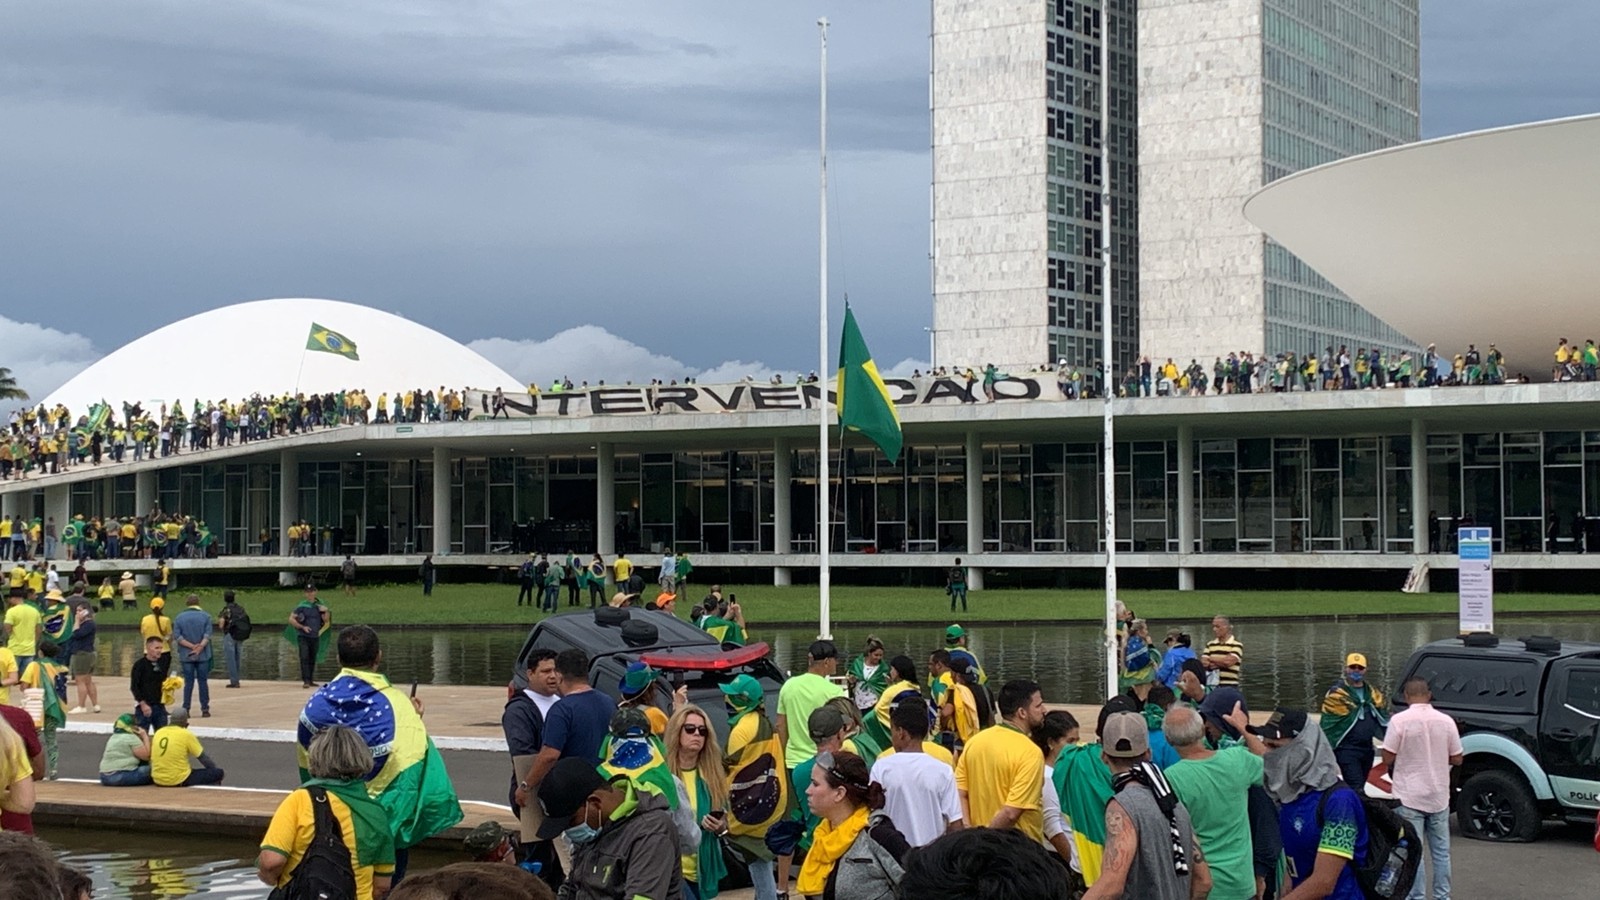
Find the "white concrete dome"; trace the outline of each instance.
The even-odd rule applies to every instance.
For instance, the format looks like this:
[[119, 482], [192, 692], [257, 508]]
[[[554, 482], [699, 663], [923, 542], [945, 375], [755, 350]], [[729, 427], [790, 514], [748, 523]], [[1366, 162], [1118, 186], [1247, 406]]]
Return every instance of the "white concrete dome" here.
[[[390, 313], [343, 301], [298, 298], [257, 300], [220, 307], [174, 322], [130, 342], [73, 377], [43, 401], [48, 405], [63, 403], [76, 414], [104, 399], [120, 411], [121, 402], [160, 403], [227, 400], [292, 391], [309, 393], [361, 388], [373, 395], [411, 388], [518, 388], [518, 380], [471, 349], [435, 330]], [[306, 348], [313, 324], [338, 333], [356, 345], [357, 359]]]

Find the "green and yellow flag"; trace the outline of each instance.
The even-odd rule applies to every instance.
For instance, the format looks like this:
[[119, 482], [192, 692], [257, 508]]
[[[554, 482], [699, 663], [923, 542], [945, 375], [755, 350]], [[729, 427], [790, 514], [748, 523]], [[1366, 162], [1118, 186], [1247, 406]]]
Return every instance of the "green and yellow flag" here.
[[841, 428], [858, 432], [870, 439], [893, 461], [897, 461], [901, 453], [903, 438], [901, 426], [894, 403], [864, 341], [851, 311], [847, 305], [842, 333], [840, 351], [840, 365], [836, 390], [838, 415]]
[[333, 353], [352, 360], [359, 360], [356, 343], [341, 334], [318, 324], [312, 323], [306, 345], [307, 350]]

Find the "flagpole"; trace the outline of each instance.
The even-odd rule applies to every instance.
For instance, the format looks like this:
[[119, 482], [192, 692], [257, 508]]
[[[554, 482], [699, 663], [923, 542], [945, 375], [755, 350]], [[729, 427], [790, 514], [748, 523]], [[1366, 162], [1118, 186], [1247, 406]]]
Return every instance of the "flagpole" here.
[[1115, 386], [1112, 255], [1112, 161], [1110, 152], [1111, 116], [1111, 26], [1110, 3], [1101, 2], [1101, 40], [1099, 58], [1101, 72], [1100, 109], [1101, 160], [1102, 164], [1101, 204], [1102, 312], [1101, 320], [1102, 358], [1105, 373], [1102, 384], [1104, 442], [1102, 475], [1103, 481], [1105, 569], [1105, 605], [1106, 697], [1118, 694], [1120, 664], [1116, 634], [1117, 577], [1116, 564], [1116, 491], [1114, 437], [1114, 408]]
[[828, 247], [827, 224], [827, 36], [829, 21], [824, 17], [817, 20], [820, 40], [819, 229], [819, 263], [820, 281], [819, 304], [819, 448], [818, 481], [819, 533], [818, 543], [819, 561], [819, 639], [831, 640], [830, 557], [831, 518], [830, 489], [831, 466], [829, 457], [828, 418]]

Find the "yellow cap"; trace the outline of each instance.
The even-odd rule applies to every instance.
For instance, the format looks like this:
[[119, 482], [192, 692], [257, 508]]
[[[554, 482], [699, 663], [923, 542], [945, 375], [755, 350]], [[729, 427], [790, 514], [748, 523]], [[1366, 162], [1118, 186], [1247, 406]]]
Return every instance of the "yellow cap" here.
[[1360, 666], [1363, 668], [1367, 668], [1367, 659], [1362, 653], [1353, 652], [1348, 654], [1345, 660], [1345, 666]]

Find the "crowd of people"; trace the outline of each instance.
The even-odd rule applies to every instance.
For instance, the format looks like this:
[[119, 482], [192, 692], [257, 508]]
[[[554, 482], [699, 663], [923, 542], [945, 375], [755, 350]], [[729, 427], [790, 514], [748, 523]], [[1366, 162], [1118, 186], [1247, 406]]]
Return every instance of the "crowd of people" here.
[[[1226, 617], [1216, 617], [1203, 644], [1178, 627], [1154, 641], [1149, 623], [1118, 606], [1119, 691], [1097, 711], [1092, 742], [1072, 712], [1050, 708], [1038, 682], [986, 672], [964, 626], [949, 625], [923, 665], [872, 637], [847, 661], [831, 640], [811, 643], [805, 669], [772, 688], [750, 673], [716, 678], [721, 709], [690, 702], [689, 687], [641, 661], [630, 664], [613, 692], [597, 690], [585, 650], [532, 649], [500, 720], [510, 756], [508, 798], [521, 830], [492, 839], [493, 857], [539, 874], [508, 895], [575, 900], [706, 900], [731, 883], [749, 883], [760, 900], [807, 896], [849, 900], [982, 896], [1000, 898], [1360, 898], [1374, 878], [1414, 879], [1384, 896], [1422, 896], [1421, 853], [1429, 853], [1435, 897], [1449, 893], [1448, 784], [1463, 751], [1452, 719], [1431, 709], [1426, 681], [1405, 683], [1406, 710], [1391, 717], [1388, 699], [1368, 678], [1366, 656], [1354, 650], [1313, 709], [1284, 707], [1252, 721], [1242, 693], [1248, 651]], [[301, 787], [282, 800], [262, 841], [256, 866], [264, 883], [282, 888], [327, 869], [307, 851], [332, 821], [344, 835], [349, 859], [335, 868], [355, 898], [404, 897], [408, 850], [462, 818], [455, 791], [422, 722], [423, 703], [383, 677], [380, 636], [365, 625], [334, 630], [332, 611], [309, 584], [283, 635], [298, 648], [308, 699], [297, 720]], [[250, 618], [230, 592], [221, 611], [206, 611], [196, 594], [170, 619], [159, 596], [140, 625], [145, 651], [128, 676], [133, 708], [117, 717], [100, 763], [103, 786], [222, 784], [225, 774], [188, 726], [197, 696], [201, 718], [211, 713], [206, 676], [222, 641], [232, 687], [238, 683], [237, 644], [250, 637]], [[93, 676], [93, 607], [82, 584], [36, 596], [27, 582], [9, 593], [0, 657], [0, 811], [25, 817], [33, 801], [32, 780], [56, 774], [55, 743], [70, 682]], [[743, 646], [751, 632], [736, 598], [714, 586], [689, 617], [727, 649]], [[1398, 816], [1387, 816], [1362, 794], [1378, 752], [1390, 769]], [[648, 608], [670, 615], [685, 585], [671, 556]], [[342, 669], [326, 684], [313, 682], [314, 665], [332, 648]], [[623, 555], [618, 594], [626, 604], [639, 572]], [[1409, 862], [1392, 853], [1397, 829], [1413, 842]], [[451, 878], [518, 878], [469, 868]], [[5, 818], [0, 829], [28, 832], [31, 823]], [[92, 695], [70, 713], [101, 709]]]

